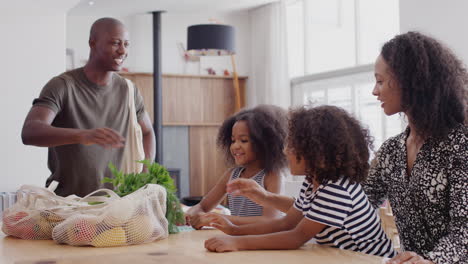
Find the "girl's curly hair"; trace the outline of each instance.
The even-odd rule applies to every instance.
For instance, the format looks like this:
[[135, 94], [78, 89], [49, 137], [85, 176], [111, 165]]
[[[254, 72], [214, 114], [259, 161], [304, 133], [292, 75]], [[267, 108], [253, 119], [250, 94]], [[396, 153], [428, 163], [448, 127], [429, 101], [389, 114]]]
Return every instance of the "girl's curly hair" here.
[[266, 172], [270, 172], [279, 170], [283, 168], [287, 165], [286, 159], [283, 153], [287, 130], [287, 112], [283, 109], [279, 107], [271, 105], [260, 105], [250, 109], [242, 110], [225, 120], [219, 130], [217, 138], [217, 146], [224, 152], [226, 161], [230, 166], [235, 163], [230, 151], [232, 132], [232, 128], [237, 121], [245, 121], [248, 126], [253, 149], [258, 159], [262, 161], [263, 166]]
[[460, 60], [447, 48], [436, 40], [417, 32], [409, 32], [404, 34], [398, 35], [383, 45], [381, 55], [389, 66], [392, 74], [401, 87], [402, 93], [401, 103], [403, 110], [409, 117], [416, 129], [418, 134], [424, 138], [431, 137], [439, 138], [447, 135], [451, 129], [457, 125], [466, 121], [467, 87], [468, 79], [466, 69]]
[[369, 168], [369, 152], [372, 148], [372, 139], [368, 130], [362, 127], [358, 120], [354, 118], [344, 110], [338, 107], [325, 105], [311, 108], [301, 107], [290, 111], [289, 129], [287, 141], [288, 147], [296, 156], [299, 161], [302, 157], [306, 163], [306, 176], [311, 180], [315, 179], [318, 183], [325, 183], [330, 180], [335, 182], [341, 176], [347, 177], [352, 183], [357, 182], [362, 182], [367, 176]]

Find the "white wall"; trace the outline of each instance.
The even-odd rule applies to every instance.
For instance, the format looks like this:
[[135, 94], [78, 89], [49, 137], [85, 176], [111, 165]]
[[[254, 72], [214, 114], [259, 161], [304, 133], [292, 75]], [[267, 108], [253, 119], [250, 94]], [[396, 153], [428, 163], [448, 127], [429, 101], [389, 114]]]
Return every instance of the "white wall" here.
[[[162, 73], [193, 74], [198, 74], [198, 69], [201, 68], [201, 74], [206, 74], [205, 68], [212, 67], [220, 74], [222, 69], [232, 70], [230, 57], [202, 57], [200, 64], [193, 62], [185, 63], [182, 58], [178, 48], [177, 43], [181, 42], [186, 49], [187, 27], [196, 24], [209, 23], [209, 18], [214, 18], [224, 24], [228, 24], [234, 26], [236, 30], [236, 57], [237, 69], [240, 75], [248, 75], [250, 62], [249, 35], [250, 35], [248, 11], [241, 11], [237, 12], [212, 14], [174, 13], [163, 13], [161, 16], [161, 22], [162, 30], [161, 34], [162, 44]], [[115, 17], [126, 24], [129, 30], [131, 43], [129, 52], [129, 56], [124, 66], [131, 71], [146, 72], [153, 72], [152, 27], [152, 14], [142, 14], [127, 17]], [[75, 16], [71, 13], [67, 18], [67, 48], [72, 48], [75, 52], [77, 66], [82, 66], [88, 57], [89, 49], [87, 42], [89, 35], [89, 29], [92, 23], [99, 17], [91, 16]]]
[[0, 166], [2, 173], [0, 183], [0, 191], [16, 191], [21, 184], [31, 184], [43, 186], [50, 173], [47, 167], [47, 149], [22, 145], [20, 134], [24, 120], [31, 106], [33, 99], [38, 96], [43, 85], [52, 77], [64, 71], [65, 65], [65, 11], [57, 6], [48, 10], [47, 5], [50, 1], [44, 1], [41, 5], [26, 1], [15, 1], [14, 3], [8, 2], [3, 3], [0, 12], [0, 31], [2, 35], [2, 41], [0, 41], [0, 50], [2, 50], [2, 62], [0, 66], [2, 93], [3, 100], [0, 106], [2, 147], [0, 149]]
[[468, 24], [468, 16], [465, 14], [468, 9], [468, 1], [464, 0], [450, 0], [446, 1], [434, 0], [400, 0], [400, 31], [404, 33], [411, 30], [416, 30], [429, 35], [443, 42], [449, 47], [464, 61], [465, 65], [468, 64], [468, 35], [464, 27]]

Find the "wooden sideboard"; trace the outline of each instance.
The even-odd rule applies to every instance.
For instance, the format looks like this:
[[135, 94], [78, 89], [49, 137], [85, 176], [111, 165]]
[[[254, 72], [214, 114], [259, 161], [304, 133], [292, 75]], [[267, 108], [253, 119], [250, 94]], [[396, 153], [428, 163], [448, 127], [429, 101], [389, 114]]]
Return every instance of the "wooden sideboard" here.
[[[162, 79], [162, 104], [163, 127], [183, 126], [188, 128], [189, 173], [190, 191], [190, 196], [203, 196], [215, 185], [226, 169], [223, 156], [216, 147], [216, 138], [219, 127], [225, 119], [235, 112], [235, 97], [232, 77], [167, 74], [163, 74]], [[121, 73], [121, 75], [133, 81], [143, 96], [145, 106], [152, 121], [154, 120], [153, 109], [153, 75], [149, 73]], [[245, 96], [247, 77], [239, 77], [239, 82], [241, 97], [241, 107], [245, 106]]]

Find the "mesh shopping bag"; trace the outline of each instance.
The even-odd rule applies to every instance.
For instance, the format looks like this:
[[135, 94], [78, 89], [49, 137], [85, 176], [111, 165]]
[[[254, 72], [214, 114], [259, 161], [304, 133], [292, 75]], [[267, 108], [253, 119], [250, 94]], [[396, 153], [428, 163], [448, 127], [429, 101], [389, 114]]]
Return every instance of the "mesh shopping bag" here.
[[[89, 206], [87, 200], [94, 201], [102, 199], [91, 198], [83, 199], [76, 196], [63, 197], [57, 196], [54, 192], [49, 189], [28, 185], [23, 185], [17, 192], [17, 202], [11, 207], [5, 210], [2, 217], [3, 222], [2, 226], [2, 230], [5, 234], [24, 239], [52, 239], [52, 232], [53, 228], [74, 213], [73, 208]], [[94, 206], [95, 207], [102, 207], [102, 205]], [[115, 193], [113, 197], [118, 197]]]
[[[48, 189], [32, 186], [22, 186], [18, 192], [18, 201], [14, 206], [9, 208], [4, 212], [2, 229], [5, 234], [24, 239], [53, 239], [58, 243], [80, 246], [85, 245], [91, 245], [97, 247], [106, 247], [145, 243], [168, 237], [168, 222], [165, 217], [166, 209], [166, 190], [161, 186], [154, 184], [149, 184], [122, 198], [109, 189], [98, 190], [82, 198], [76, 196], [62, 197], [56, 195]], [[95, 196], [102, 193], [107, 195]]]
[[166, 209], [166, 191], [162, 186], [154, 184], [148, 184], [136, 191], [124, 197], [120, 198], [114, 199], [98, 210], [84, 210], [69, 217], [53, 228], [52, 237], [56, 242], [77, 246], [90, 245], [97, 247], [107, 247], [146, 243], [165, 238], [168, 236], [168, 222], [165, 217]]

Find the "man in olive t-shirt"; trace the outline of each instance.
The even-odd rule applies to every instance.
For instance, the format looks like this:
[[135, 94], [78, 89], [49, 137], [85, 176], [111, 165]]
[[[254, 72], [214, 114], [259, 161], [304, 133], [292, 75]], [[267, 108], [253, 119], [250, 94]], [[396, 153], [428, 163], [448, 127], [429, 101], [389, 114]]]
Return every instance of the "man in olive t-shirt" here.
[[[114, 72], [121, 70], [122, 64], [126, 58], [129, 43], [127, 30], [121, 22], [112, 18], [103, 18], [96, 21], [91, 28], [89, 41], [90, 51], [89, 61], [84, 67], [64, 73], [50, 80], [41, 91], [39, 98], [35, 99], [23, 126], [22, 139], [24, 144], [45, 147], [49, 147], [48, 164], [52, 174], [47, 180], [46, 187], [54, 180], [59, 182], [56, 193], [63, 196], [74, 194], [82, 196], [102, 187], [101, 181], [103, 177], [111, 177], [108, 165], [110, 161], [120, 168], [128, 125], [129, 114], [128, 101], [128, 89], [125, 79]], [[154, 132], [148, 115], [144, 109], [142, 97], [135, 88], [135, 103], [138, 121], [142, 129], [143, 135], [143, 143], [146, 159], [154, 160], [155, 150], [155, 143]]]

